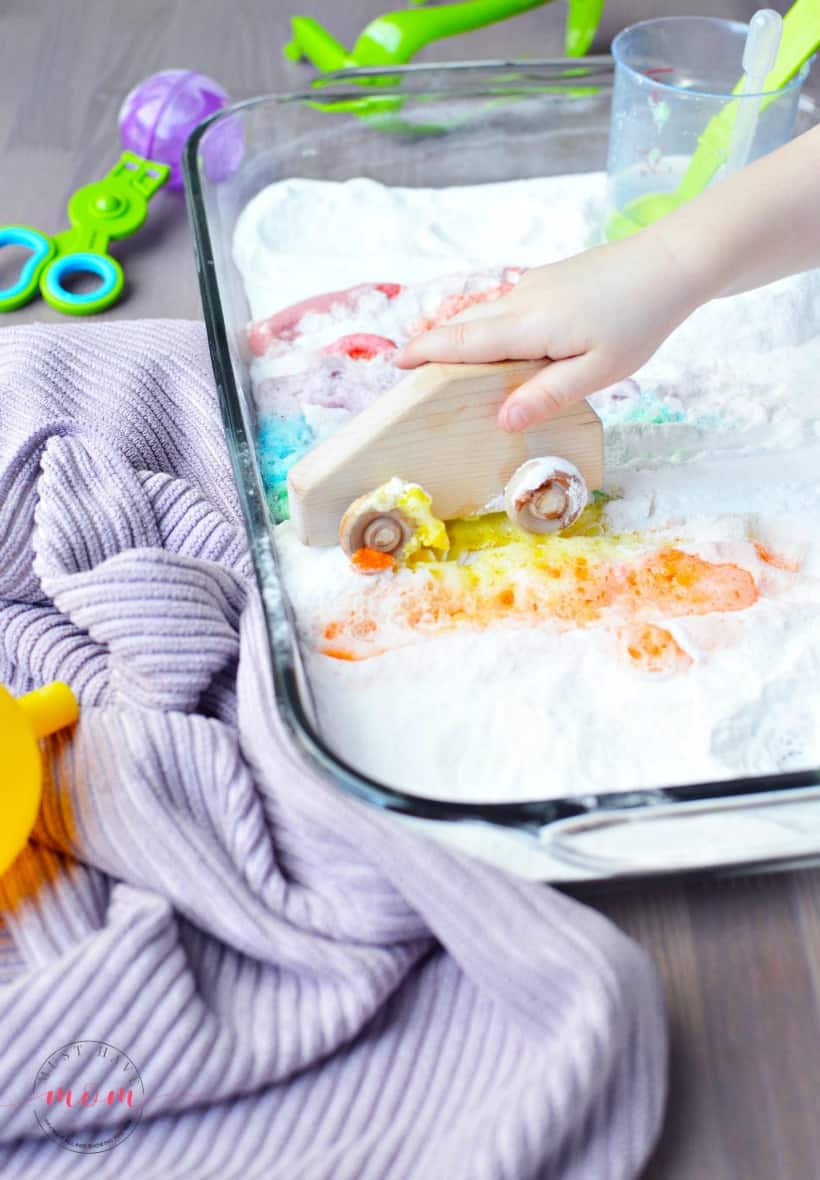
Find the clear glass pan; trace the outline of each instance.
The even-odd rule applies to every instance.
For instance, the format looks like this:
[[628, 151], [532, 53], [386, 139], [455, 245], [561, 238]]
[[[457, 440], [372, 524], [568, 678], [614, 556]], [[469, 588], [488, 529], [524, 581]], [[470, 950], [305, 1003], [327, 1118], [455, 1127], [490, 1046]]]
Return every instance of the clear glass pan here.
[[[487, 62], [349, 72], [308, 93], [266, 96], [230, 107], [199, 127], [188, 142], [185, 159], [186, 189], [206, 324], [225, 429], [268, 625], [272, 674], [278, 708], [300, 755], [337, 786], [367, 803], [411, 818], [434, 834], [524, 874], [553, 880], [576, 881], [802, 862], [820, 856], [820, 770], [609, 794], [560, 797], [506, 804], [465, 804], [411, 795], [369, 778], [334, 755], [318, 730], [290, 605], [285, 593], [254, 446], [254, 408], [245, 337], [250, 314], [239, 275], [232, 261], [232, 237], [237, 218], [248, 201], [270, 182], [291, 176], [337, 180], [363, 175], [398, 186], [467, 184], [606, 169], [612, 62], [606, 57], [575, 61]], [[813, 103], [802, 98], [798, 131], [819, 120]], [[381, 84], [377, 90], [361, 88], [364, 79]]]

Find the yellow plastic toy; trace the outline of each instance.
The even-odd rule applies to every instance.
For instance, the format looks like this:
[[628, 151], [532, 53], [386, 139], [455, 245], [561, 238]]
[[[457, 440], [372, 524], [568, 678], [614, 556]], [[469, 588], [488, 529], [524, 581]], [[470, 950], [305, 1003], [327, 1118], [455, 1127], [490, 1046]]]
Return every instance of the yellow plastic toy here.
[[53, 682], [16, 699], [0, 685], [0, 875], [10, 866], [27, 842], [39, 811], [42, 789], [42, 763], [38, 740], [76, 721], [80, 712], [77, 701], [67, 683]]

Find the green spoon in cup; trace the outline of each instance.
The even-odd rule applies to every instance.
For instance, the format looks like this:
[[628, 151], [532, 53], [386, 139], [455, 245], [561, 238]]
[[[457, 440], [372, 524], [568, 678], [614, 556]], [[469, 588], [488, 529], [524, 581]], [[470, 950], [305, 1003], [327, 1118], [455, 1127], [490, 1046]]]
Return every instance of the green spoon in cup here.
[[[637, 198], [609, 218], [604, 231], [608, 241], [629, 236], [665, 215], [703, 191], [728, 159], [743, 99], [739, 98], [724, 107], [707, 125], [678, 188], [672, 192], [650, 193]], [[820, 47], [820, 3], [816, 0], [797, 0], [782, 21], [782, 37], [775, 61], [758, 92], [766, 94], [757, 107], [757, 115], [776, 97], [776, 93], [789, 82]], [[745, 72], [732, 93], [741, 96], [746, 88], [747, 76]]]

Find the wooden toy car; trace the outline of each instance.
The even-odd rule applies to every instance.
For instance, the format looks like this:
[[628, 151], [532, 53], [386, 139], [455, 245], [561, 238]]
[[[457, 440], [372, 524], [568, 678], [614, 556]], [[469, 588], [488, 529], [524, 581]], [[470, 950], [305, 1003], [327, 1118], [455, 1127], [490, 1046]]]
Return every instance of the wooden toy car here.
[[603, 477], [603, 430], [599, 418], [585, 400], [571, 405], [563, 413], [522, 433], [510, 434], [499, 428], [495, 417], [504, 398], [545, 366], [543, 361], [519, 361], [480, 365], [427, 364], [415, 371], [295, 464], [288, 478], [291, 519], [303, 544], [325, 547], [340, 542], [349, 556], [361, 547], [403, 557], [418, 527], [418, 513], [404, 509], [401, 489], [417, 484], [440, 521], [504, 508], [512, 521], [531, 532], [551, 532], [570, 526], [587, 503], [588, 490], [600, 487]]

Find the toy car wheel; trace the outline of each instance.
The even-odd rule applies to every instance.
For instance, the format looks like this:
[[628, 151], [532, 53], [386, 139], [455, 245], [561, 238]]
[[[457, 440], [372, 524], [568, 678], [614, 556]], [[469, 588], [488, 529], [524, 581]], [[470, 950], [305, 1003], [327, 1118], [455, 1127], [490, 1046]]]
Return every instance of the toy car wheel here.
[[402, 549], [414, 533], [414, 525], [401, 510], [395, 508], [382, 511], [374, 510], [370, 496], [363, 496], [352, 503], [343, 516], [339, 530], [340, 543], [345, 553], [350, 557], [359, 550], [368, 549], [391, 555]]
[[587, 485], [580, 471], [568, 461], [554, 455], [528, 460], [515, 471], [504, 490], [504, 508], [511, 522], [529, 532], [543, 534], [561, 531], [574, 523], [581, 514], [588, 501]]

